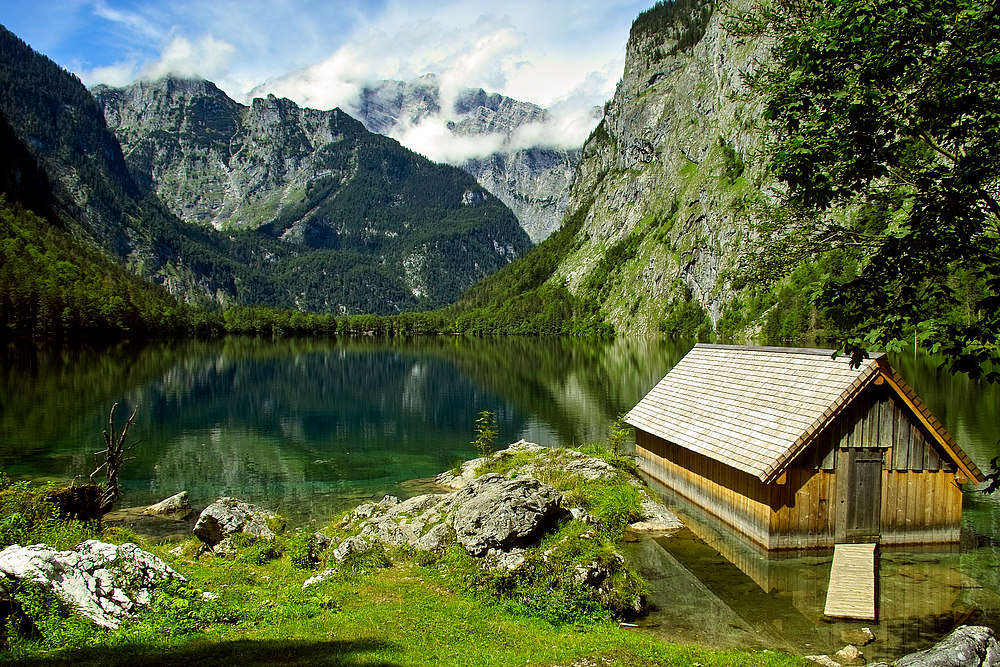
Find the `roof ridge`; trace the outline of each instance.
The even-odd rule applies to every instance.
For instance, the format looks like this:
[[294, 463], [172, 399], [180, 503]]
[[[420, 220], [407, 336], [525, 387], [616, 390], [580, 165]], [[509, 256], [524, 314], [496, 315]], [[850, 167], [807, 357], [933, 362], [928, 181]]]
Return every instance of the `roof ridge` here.
[[[740, 350], [760, 352], [780, 353], [789, 354], [803, 354], [821, 356], [827, 356], [834, 360], [838, 356], [847, 356], [845, 355], [837, 355], [838, 351], [837, 349], [775, 346], [762, 346], [727, 344], [708, 343], [696, 343], [694, 348], [709, 349]], [[885, 355], [885, 352], [869, 352], [869, 356], [868, 360], [875, 360]]]

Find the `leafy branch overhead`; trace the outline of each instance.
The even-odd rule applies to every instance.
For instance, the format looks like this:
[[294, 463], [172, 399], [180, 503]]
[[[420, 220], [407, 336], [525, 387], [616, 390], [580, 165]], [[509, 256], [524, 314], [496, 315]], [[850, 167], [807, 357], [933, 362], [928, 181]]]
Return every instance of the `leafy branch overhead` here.
[[910, 2], [777, 0], [735, 14], [728, 27], [741, 37], [771, 40], [773, 56], [748, 78], [750, 89], [764, 99], [765, 150], [773, 176], [782, 184], [777, 207], [758, 209], [763, 234], [779, 237], [773, 248], [751, 262], [756, 271], [773, 279], [802, 258], [840, 249], [858, 260], [858, 270], [839, 277], [825, 276], [817, 287], [816, 304], [822, 312], [841, 314], [840, 320], [851, 323], [841, 341], [842, 349], [859, 359], [869, 347], [897, 349], [917, 335], [946, 357], [950, 371], [1000, 382], [1000, 90], [1000, 12], [996, 2], [928, 0]]
[[104, 468], [106, 475], [106, 482], [101, 499], [101, 513], [109, 512], [120, 495], [120, 484], [119, 479], [121, 468], [124, 463], [135, 458], [126, 456], [129, 451], [141, 442], [139, 440], [131, 444], [126, 444], [128, 431], [134, 422], [138, 409], [137, 405], [123, 426], [121, 432], [117, 434], [114, 417], [119, 403], [115, 403], [111, 408], [108, 420], [108, 428], [102, 432], [106, 445], [106, 449], [95, 453], [95, 457], [104, 454], [104, 460], [90, 475], [91, 483], [100, 471]]

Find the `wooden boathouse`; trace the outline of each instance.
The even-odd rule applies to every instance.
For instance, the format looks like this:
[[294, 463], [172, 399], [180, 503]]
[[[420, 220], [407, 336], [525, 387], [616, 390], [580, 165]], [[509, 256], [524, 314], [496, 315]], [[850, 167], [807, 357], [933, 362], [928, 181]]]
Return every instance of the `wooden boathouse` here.
[[766, 550], [830, 547], [843, 542], [878, 542], [882, 544], [920, 544], [957, 542], [960, 538], [962, 483], [984, 481], [982, 473], [880, 353], [852, 369], [849, 357], [834, 358], [831, 350], [731, 346], [697, 344], [625, 417], [636, 430], [637, 457], [641, 470], [717, 517]]

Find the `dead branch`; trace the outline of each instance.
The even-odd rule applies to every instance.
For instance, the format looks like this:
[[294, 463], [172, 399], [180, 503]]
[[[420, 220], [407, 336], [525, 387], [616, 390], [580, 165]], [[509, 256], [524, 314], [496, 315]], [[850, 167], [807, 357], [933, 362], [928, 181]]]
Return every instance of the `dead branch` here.
[[139, 441], [126, 445], [128, 431], [134, 422], [138, 408], [138, 404], [126, 421], [120, 433], [116, 433], [114, 418], [118, 403], [116, 402], [111, 408], [108, 420], [108, 428], [102, 432], [106, 445], [105, 451], [95, 453], [95, 458], [104, 453], [104, 459], [90, 475], [91, 482], [102, 469], [106, 472], [106, 482], [101, 499], [101, 513], [109, 512], [120, 495], [119, 478], [122, 465], [126, 462], [135, 458], [126, 456], [131, 449], [140, 443]]

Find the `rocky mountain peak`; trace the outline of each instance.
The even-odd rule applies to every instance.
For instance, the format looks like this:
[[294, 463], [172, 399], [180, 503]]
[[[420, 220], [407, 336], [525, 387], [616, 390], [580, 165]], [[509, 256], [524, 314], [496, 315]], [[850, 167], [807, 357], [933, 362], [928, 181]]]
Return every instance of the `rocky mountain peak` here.
[[484, 146], [500, 142], [499, 148], [452, 160], [452, 164], [473, 175], [481, 185], [497, 197], [514, 212], [523, 228], [535, 242], [541, 241], [558, 228], [565, 208], [570, 184], [580, 156], [579, 149], [562, 150], [524, 144], [516, 135], [519, 128], [548, 120], [548, 112], [539, 106], [480, 89], [463, 89], [452, 102], [443, 101], [437, 76], [427, 75], [412, 82], [385, 80], [364, 88], [357, 112], [358, 117], [370, 131], [400, 138], [410, 129], [423, 123], [439, 123], [457, 137], [483, 137]]

